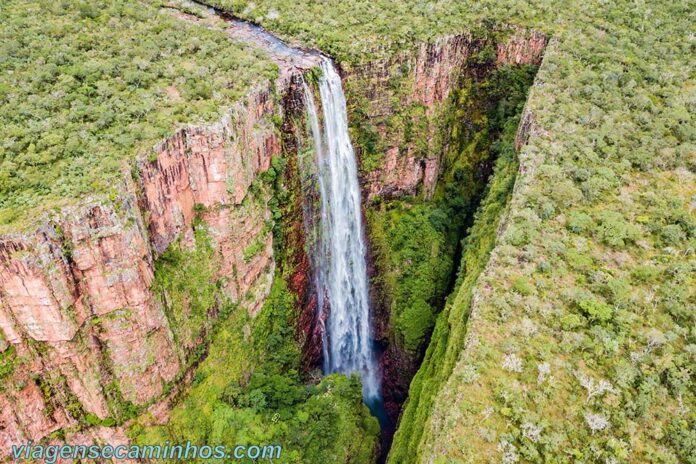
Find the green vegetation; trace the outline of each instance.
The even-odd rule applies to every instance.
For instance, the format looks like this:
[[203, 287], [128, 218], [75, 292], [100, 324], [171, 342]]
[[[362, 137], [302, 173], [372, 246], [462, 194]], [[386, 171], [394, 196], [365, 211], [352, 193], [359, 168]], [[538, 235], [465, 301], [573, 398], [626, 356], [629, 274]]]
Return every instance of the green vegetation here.
[[163, 426], [146, 427], [141, 424], [147, 417], [132, 426], [129, 433], [135, 442], [145, 444], [171, 442], [213, 443], [227, 445], [230, 449], [237, 444], [282, 444], [284, 453], [278, 462], [289, 463], [324, 462], [334, 463], [353, 462], [371, 462], [374, 458], [379, 426], [362, 402], [359, 377], [329, 376], [316, 385], [303, 383], [299, 374], [300, 351], [295, 338], [296, 302], [282, 278], [276, 277], [270, 294], [264, 306], [253, 320], [243, 311], [236, 311], [223, 321], [211, 344], [208, 355], [196, 370], [192, 385], [172, 412], [169, 422]]
[[[455, 272], [455, 259], [458, 243], [486, 186], [492, 163], [504, 148], [510, 149], [519, 117], [535, 72], [532, 66], [497, 66], [480, 58], [486, 54], [485, 50], [471, 58], [468, 70], [461, 76], [461, 83], [451, 96], [438, 119], [446, 121], [441, 130], [440, 138], [447, 141], [448, 150], [442, 156], [443, 171], [433, 199], [415, 198], [381, 201], [367, 213], [370, 235], [383, 281], [379, 282], [384, 302], [390, 309], [390, 319], [396, 331], [396, 342], [416, 358], [421, 358], [435, 321], [435, 316], [442, 306], [452, 283], [451, 275]], [[406, 144], [413, 140], [416, 145], [426, 137], [426, 125], [420, 122], [421, 129], [413, 130], [414, 124], [404, 126]], [[395, 127], [401, 121], [412, 121], [413, 107], [396, 114], [388, 123]], [[358, 140], [363, 140], [360, 124], [356, 132]], [[499, 138], [505, 127], [507, 140], [503, 142]], [[370, 147], [359, 145], [368, 157]]]
[[15, 348], [11, 345], [6, 348], [6, 350], [0, 353], [0, 381], [10, 376], [14, 371], [19, 361], [17, 356], [15, 352]]
[[214, 322], [209, 313], [217, 307], [220, 296], [220, 286], [215, 278], [220, 261], [215, 255], [215, 251], [205, 228], [200, 227], [195, 230], [195, 244], [191, 250], [184, 250], [180, 242], [172, 243], [156, 261], [155, 278], [152, 289], [160, 298], [171, 327], [176, 345], [186, 351], [200, 344], [201, 338]]
[[507, 119], [505, 127], [495, 146], [498, 152], [491, 180], [485, 188], [484, 197], [476, 212], [474, 221], [462, 243], [462, 258], [454, 293], [437, 319], [430, 342], [421, 367], [412, 381], [407, 401], [390, 455], [391, 462], [410, 462], [418, 451], [418, 445], [423, 433], [423, 427], [427, 422], [439, 386], [450, 376], [466, 334], [466, 324], [474, 286], [487, 263], [489, 256], [495, 245], [495, 233], [510, 197], [517, 172], [517, 157], [513, 145], [518, 116]]
[[265, 243], [261, 238], [263, 235], [259, 233], [259, 237], [251, 244], [245, 249], [243, 254], [245, 261], [249, 261], [260, 252], [264, 249]]
[[380, 276], [384, 302], [390, 309], [390, 319], [397, 333], [395, 341], [410, 353], [417, 356], [424, 347], [434, 323], [436, 314], [448, 289], [449, 276], [452, 272], [456, 241], [447, 235], [448, 229], [438, 220], [442, 212], [429, 203], [416, 201], [394, 200], [376, 210], [367, 211], [371, 242], [377, 251], [376, 257], [381, 269]]
[[[70, 428], [74, 431], [86, 428], [90, 426], [112, 426], [123, 423], [122, 422], [135, 416], [136, 409], [133, 405], [129, 403], [132, 408], [129, 413], [123, 414], [123, 410], [119, 409], [117, 411], [118, 420], [110, 416], [102, 420], [92, 413], [87, 413], [80, 401], [68, 386], [66, 377], [53, 372], [42, 375], [32, 374], [30, 381], [35, 382], [41, 392], [43, 398], [43, 402], [46, 406], [43, 412], [46, 418], [52, 418], [56, 410], [57, 404], [62, 404], [73, 419], [77, 421], [76, 425]], [[65, 434], [65, 429], [60, 432]]]
[[159, 2], [146, 0], [50, 1], [7, 0], [0, 5], [0, 124], [3, 128], [3, 141], [0, 145], [0, 226], [36, 216], [36, 208], [47, 208], [86, 194], [108, 193], [118, 185], [124, 162], [147, 150], [182, 124], [214, 120], [260, 79], [274, 78], [276, 68], [257, 51], [231, 40], [225, 34], [183, 21], [159, 8]]

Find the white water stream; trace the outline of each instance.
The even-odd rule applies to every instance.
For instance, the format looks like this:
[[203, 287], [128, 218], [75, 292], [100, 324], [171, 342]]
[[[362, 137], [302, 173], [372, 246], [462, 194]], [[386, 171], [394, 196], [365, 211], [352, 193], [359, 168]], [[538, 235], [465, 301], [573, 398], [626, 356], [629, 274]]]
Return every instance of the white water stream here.
[[322, 75], [318, 82], [323, 117], [321, 126], [313, 94], [308, 85], [304, 85], [305, 101], [309, 117], [316, 158], [318, 184], [320, 197], [320, 221], [315, 254], [315, 280], [318, 296], [318, 308], [320, 321], [325, 311], [329, 311], [324, 332], [323, 349], [325, 373], [360, 373], [363, 385], [363, 397], [367, 400], [373, 400], [379, 397], [379, 385], [376, 365], [371, 344], [370, 310], [369, 306], [364, 231], [361, 214], [361, 198], [354, 151], [349, 137], [346, 104], [340, 78], [331, 61], [325, 58], [321, 65]]

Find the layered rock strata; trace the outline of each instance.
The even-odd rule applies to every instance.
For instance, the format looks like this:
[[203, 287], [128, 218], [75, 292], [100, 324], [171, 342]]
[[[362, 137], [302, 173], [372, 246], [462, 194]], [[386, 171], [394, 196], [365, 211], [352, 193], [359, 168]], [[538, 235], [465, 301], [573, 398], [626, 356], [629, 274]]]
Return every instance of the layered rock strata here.
[[[445, 104], [452, 91], [457, 88], [462, 71], [467, 67], [470, 58], [487, 46], [492, 46], [496, 57], [496, 65], [529, 64], [538, 65], [541, 61], [548, 38], [540, 32], [514, 29], [510, 32], [504, 41], [492, 44], [487, 40], [481, 40], [469, 34], [463, 34], [444, 37], [432, 43], [423, 44], [410, 53], [403, 53], [391, 59], [367, 63], [351, 69], [346, 76], [346, 85], [351, 93], [359, 93], [367, 100], [366, 117], [368, 121], [374, 121], [383, 157], [379, 169], [363, 170], [362, 182], [365, 200], [370, 201], [376, 198], [391, 198], [423, 192], [426, 197], [432, 196], [441, 170], [441, 155], [446, 149], [446, 141], [439, 136], [445, 122], [441, 118]], [[388, 120], [405, 108], [417, 109], [409, 117], [408, 124], [425, 126], [425, 146], [419, 146], [418, 140], [410, 140], [401, 124], [388, 124]], [[400, 82], [400, 88], [396, 93], [393, 89], [393, 82]]]
[[[216, 125], [184, 127], [125, 169], [117, 198], [93, 197], [37, 220], [34, 230], [0, 236], [0, 336], [4, 368], [0, 386], [0, 455], [8, 455], [13, 444], [39, 440], [60, 429], [78, 430], [77, 416], [84, 413], [103, 419], [119, 416], [123, 405], [143, 406], [152, 403], [182, 371], [189, 346], [177, 346], [162, 300], [152, 293], [156, 259], [176, 240], [184, 249], [195, 247], [194, 229], [206, 227], [220, 264], [217, 276], [226, 297], [255, 315], [271, 286], [275, 266], [268, 193], [251, 187], [259, 175], [269, 168], [272, 158], [281, 154], [281, 134], [275, 122], [283, 118], [283, 108], [276, 96], [287, 92], [292, 78], [315, 64], [310, 53], [289, 54], [275, 47], [266, 50], [279, 65], [280, 77], [253, 90]], [[246, 38], [232, 24], [227, 30], [238, 39]], [[267, 44], [253, 36], [249, 40], [263, 48]], [[98, 439], [104, 432], [84, 435]]]

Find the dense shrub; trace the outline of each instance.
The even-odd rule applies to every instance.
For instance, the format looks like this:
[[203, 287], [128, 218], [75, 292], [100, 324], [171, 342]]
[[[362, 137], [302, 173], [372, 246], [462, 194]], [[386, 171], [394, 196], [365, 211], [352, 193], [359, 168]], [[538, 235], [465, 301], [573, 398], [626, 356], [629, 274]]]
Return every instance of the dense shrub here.
[[3, 128], [3, 142], [0, 146], [0, 225], [36, 215], [35, 207], [45, 208], [85, 194], [109, 192], [116, 187], [124, 162], [147, 150], [180, 125], [214, 120], [247, 91], [252, 83], [275, 75], [274, 67], [256, 52], [239, 43], [231, 41], [224, 33], [187, 23], [159, 9], [156, 2], [135, 0], [67, 2], [8, 0], [0, 8], [0, 123]]

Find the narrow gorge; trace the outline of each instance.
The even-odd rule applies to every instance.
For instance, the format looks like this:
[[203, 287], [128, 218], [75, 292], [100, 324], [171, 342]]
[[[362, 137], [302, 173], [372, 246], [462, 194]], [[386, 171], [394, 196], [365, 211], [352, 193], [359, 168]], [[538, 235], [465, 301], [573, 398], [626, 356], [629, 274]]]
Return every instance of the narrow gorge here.
[[457, 0], [1, 0], [0, 11], [0, 462], [274, 462], [292, 464], [596, 463], [696, 463], [696, 94], [693, 2]]
[[[184, 127], [124, 168], [118, 197], [98, 197], [47, 214], [36, 228], [4, 234], [0, 242], [0, 320], [2, 351], [12, 352], [12, 363], [3, 364], [0, 400], [0, 451], [7, 456], [10, 443], [67, 439], [74, 443], [146, 443], [167, 439], [235, 438], [232, 430], [217, 428], [216, 417], [233, 417], [237, 425], [263, 424], [270, 432], [252, 432], [251, 437], [283, 441], [310, 426], [312, 440], [287, 443], [289, 462], [320, 462], [326, 451], [357, 463], [385, 460], [395, 429], [399, 443], [389, 462], [401, 462], [423, 430], [417, 406], [427, 409], [439, 385], [424, 386], [423, 377], [439, 378], [452, 364], [443, 347], [455, 331], [446, 319], [449, 293], [464, 281], [471, 286], [485, 264], [519, 169], [516, 154], [533, 125], [534, 115], [522, 109], [547, 44], [547, 36], [533, 31], [499, 26], [490, 31], [448, 36], [385, 59], [343, 67], [316, 50], [287, 44], [270, 33], [219, 11], [188, 5], [162, 8], [179, 19], [226, 32], [233, 40], [249, 41], [277, 66], [277, 78], [250, 91], [217, 125]], [[319, 428], [341, 422], [343, 429], [324, 434]], [[406, 400], [412, 408], [401, 415]]]

